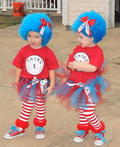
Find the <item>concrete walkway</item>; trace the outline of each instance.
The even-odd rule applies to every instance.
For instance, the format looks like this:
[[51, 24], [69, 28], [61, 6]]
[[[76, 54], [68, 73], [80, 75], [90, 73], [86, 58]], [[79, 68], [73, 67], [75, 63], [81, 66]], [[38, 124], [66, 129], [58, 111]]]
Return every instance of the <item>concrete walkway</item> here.
[[[8, 132], [11, 125], [14, 125], [14, 121], [19, 115], [21, 108], [21, 102], [16, 99], [17, 96], [11, 86], [11, 82], [13, 81], [13, 77], [10, 77], [9, 74], [10, 69], [14, 68], [11, 63], [16, 54], [21, 47], [27, 44], [27, 43], [19, 37], [18, 33], [18, 29], [19, 25], [14, 26], [10, 27], [0, 30], [0, 74], [0, 96], [1, 100], [0, 105], [0, 131], [1, 129], [0, 138], [0, 147], [60, 147], [78, 147], [82, 146], [87, 147], [94, 147], [93, 140], [94, 142], [94, 134], [91, 132], [87, 138], [83, 142], [78, 144], [73, 142], [74, 133], [76, 130], [76, 126], [78, 122], [78, 114], [72, 110], [72, 111], [68, 112], [63, 106], [59, 105], [57, 100], [54, 95], [49, 96], [47, 104], [46, 117], [48, 121], [46, 128], [45, 126], [46, 132], [46, 138], [42, 140], [38, 140], [35, 138], [34, 129], [35, 128], [32, 122], [35, 112], [34, 110], [32, 114], [30, 120], [30, 125], [26, 132], [24, 136], [12, 139], [13, 140], [5, 140], [3, 137], [6, 132]], [[106, 60], [109, 65], [110, 69], [106, 75], [107, 79], [111, 82], [112, 86], [112, 90], [104, 95], [105, 100], [103, 104], [97, 107], [96, 112], [100, 118], [106, 125], [106, 130], [105, 137], [107, 141], [102, 147], [120, 147], [120, 85], [120, 40], [120, 29], [114, 28], [116, 29], [109, 29], [107, 35], [102, 42], [98, 43], [104, 51]], [[64, 26], [61, 25], [61, 19], [59, 16], [58, 19], [53, 20], [54, 26], [54, 30], [53, 37], [48, 45], [55, 53], [58, 58], [66, 63], [68, 56], [77, 44], [77, 36], [70, 31], [66, 31]]]

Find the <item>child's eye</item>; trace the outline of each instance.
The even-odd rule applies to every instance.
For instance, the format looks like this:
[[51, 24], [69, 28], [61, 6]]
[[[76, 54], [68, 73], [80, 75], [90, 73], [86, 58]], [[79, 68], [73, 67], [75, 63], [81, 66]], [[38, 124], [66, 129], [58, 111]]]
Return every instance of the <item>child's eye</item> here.
[[39, 36], [36, 36], [36, 38], [39, 38]]
[[81, 38], [83, 37], [79, 36], [80, 39], [83, 39]]
[[31, 37], [31, 35], [28, 35], [28, 37]]
[[78, 38], [80, 39], [84, 38], [82, 36], [78, 35]]

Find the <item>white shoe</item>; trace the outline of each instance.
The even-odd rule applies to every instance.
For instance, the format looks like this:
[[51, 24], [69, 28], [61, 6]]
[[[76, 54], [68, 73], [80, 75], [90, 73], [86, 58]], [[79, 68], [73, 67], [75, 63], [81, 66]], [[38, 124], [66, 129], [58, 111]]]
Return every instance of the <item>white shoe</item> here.
[[21, 136], [25, 134], [25, 130], [20, 131], [20, 130], [15, 127], [17, 126], [12, 126], [11, 128], [12, 132], [11, 130], [10, 132], [5, 134], [4, 137], [6, 139], [13, 139], [13, 138]]
[[45, 134], [37, 134], [36, 137], [36, 139], [41, 139], [45, 138]]
[[79, 130], [75, 132], [76, 134], [76, 135], [73, 140], [75, 141], [73, 142], [79, 143], [83, 141], [88, 134], [90, 132], [87, 131]]
[[105, 131], [101, 131], [100, 133], [96, 133], [95, 136], [94, 144], [98, 146], [104, 145], [103, 144], [107, 141], [104, 139], [104, 135]]
[[41, 127], [36, 127], [35, 132], [36, 132], [36, 136], [34, 136], [38, 139], [42, 139], [45, 138], [45, 132], [44, 134], [45, 130], [45, 129]]

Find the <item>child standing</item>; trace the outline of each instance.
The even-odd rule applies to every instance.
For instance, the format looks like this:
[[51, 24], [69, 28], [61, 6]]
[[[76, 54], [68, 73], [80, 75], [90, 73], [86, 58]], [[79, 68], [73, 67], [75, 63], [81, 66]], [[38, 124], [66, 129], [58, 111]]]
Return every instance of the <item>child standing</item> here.
[[45, 118], [45, 108], [47, 95], [48, 95], [53, 92], [53, 88], [55, 85], [55, 69], [59, 68], [59, 65], [55, 55], [52, 50], [48, 47], [46, 45], [50, 40], [52, 37], [52, 23], [49, 17], [44, 13], [34, 13], [36, 14], [31, 14], [26, 16], [23, 20], [20, 26], [19, 31], [20, 36], [25, 40], [28, 41], [29, 44], [21, 48], [20, 50], [14, 59], [12, 63], [16, 68], [15, 84], [16, 88], [19, 93], [19, 96], [22, 101], [22, 109], [19, 117], [15, 122], [15, 126], [12, 126], [10, 132], [4, 135], [5, 140], [6, 139], [11, 139], [15, 137], [20, 136], [25, 134], [25, 129], [28, 128], [29, 124], [29, 119], [33, 108], [35, 105], [36, 111], [36, 115], [33, 121], [36, 128], [35, 130], [37, 139], [41, 139], [45, 137], [45, 129], [43, 128], [46, 124], [47, 120]]
[[102, 49], [97, 45], [98, 42], [102, 40], [102, 39], [106, 34], [106, 25], [105, 21], [100, 14], [99, 14], [94, 11], [89, 11], [91, 12], [85, 12], [79, 15], [78, 17], [71, 27], [72, 31], [78, 34], [78, 41], [80, 45], [76, 46], [72, 53], [70, 55], [67, 63], [67, 67], [70, 71], [70, 80], [55, 87], [56, 93], [61, 101], [66, 100], [68, 105], [70, 103], [73, 107], [77, 108], [79, 113], [79, 123], [77, 126], [78, 131], [76, 131], [76, 135], [74, 139], [75, 142], [82, 142], [84, 139], [88, 134], [91, 129], [94, 134], [95, 132], [95, 137], [94, 144], [97, 145], [102, 145], [105, 141], [104, 137], [105, 127], [104, 123], [101, 121], [95, 113], [95, 108], [98, 101], [102, 99], [101, 94], [101, 92], [104, 92], [106, 88], [107, 88], [109, 84], [101, 75], [102, 69], [104, 65], [104, 57]]

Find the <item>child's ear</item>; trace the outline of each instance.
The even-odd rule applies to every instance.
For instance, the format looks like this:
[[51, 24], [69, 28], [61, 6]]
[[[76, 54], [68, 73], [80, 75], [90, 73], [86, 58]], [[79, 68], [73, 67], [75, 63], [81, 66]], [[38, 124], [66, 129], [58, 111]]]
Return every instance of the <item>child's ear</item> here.
[[94, 40], [94, 37], [91, 37], [91, 42], [95, 41]]

